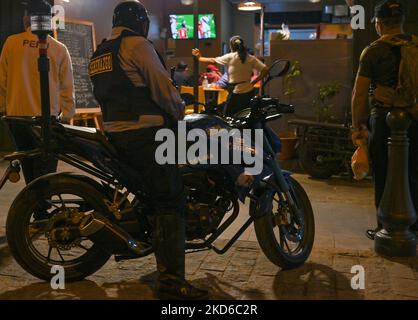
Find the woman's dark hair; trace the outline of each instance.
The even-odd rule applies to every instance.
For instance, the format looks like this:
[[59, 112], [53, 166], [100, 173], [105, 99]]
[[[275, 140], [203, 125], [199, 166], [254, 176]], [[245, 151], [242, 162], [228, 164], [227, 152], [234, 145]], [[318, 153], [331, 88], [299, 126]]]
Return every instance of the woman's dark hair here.
[[230, 45], [233, 52], [238, 52], [238, 54], [243, 64], [246, 60], [248, 55], [248, 50], [244, 43], [243, 39], [239, 36], [235, 36], [230, 39]]

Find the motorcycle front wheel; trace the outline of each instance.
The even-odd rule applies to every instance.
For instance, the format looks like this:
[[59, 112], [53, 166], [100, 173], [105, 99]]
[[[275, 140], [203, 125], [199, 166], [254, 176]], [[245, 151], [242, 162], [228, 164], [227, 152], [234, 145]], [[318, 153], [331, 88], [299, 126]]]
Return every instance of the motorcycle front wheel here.
[[255, 220], [254, 225], [256, 234], [260, 247], [268, 259], [273, 263], [283, 269], [290, 269], [295, 268], [303, 264], [308, 258], [313, 247], [315, 231], [313, 210], [309, 199], [303, 187], [293, 178], [289, 177], [289, 183], [291, 187], [290, 193], [297, 207], [297, 212], [289, 206], [283, 194], [279, 192], [272, 192], [271, 200], [272, 202], [272, 211]]
[[94, 211], [105, 213], [107, 208], [104, 202], [104, 196], [90, 184], [79, 179], [57, 175], [42, 178], [29, 185], [18, 194], [9, 211], [6, 228], [7, 240], [12, 255], [22, 268], [39, 279], [48, 281], [56, 274], [50, 274], [53, 266], [63, 266], [65, 273], [65, 280], [69, 282], [81, 280], [99, 270], [109, 259], [110, 255], [88, 239], [80, 237], [76, 232], [78, 219], [87, 212]]

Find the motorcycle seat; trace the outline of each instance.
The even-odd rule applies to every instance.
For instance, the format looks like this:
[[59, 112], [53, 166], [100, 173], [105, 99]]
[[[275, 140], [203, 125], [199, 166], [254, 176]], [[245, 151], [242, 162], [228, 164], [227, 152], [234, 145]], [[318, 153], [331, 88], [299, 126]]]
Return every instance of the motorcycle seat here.
[[[92, 162], [95, 166], [113, 176], [115, 176], [114, 168], [117, 167], [119, 171], [125, 172], [124, 176], [129, 182], [130, 186], [136, 186], [136, 183], [142, 179], [141, 175], [139, 175], [137, 171], [129, 165], [125, 163], [124, 159], [120, 157], [120, 155], [104, 134], [99, 130], [92, 128], [81, 127], [63, 124], [62, 126], [65, 131], [65, 135], [70, 138], [68, 141], [76, 146], [76, 154], [82, 158]], [[77, 139], [82, 139], [87, 141], [88, 143], [77, 141], [73, 142]], [[107, 154], [103, 156], [103, 152]], [[112, 161], [108, 162], [110, 158]]]
[[67, 133], [76, 137], [77, 137], [98, 143], [103, 147], [111, 154], [116, 156], [117, 155], [117, 151], [116, 150], [110, 143], [104, 134], [100, 131], [94, 128], [81, 127], [77, 126], [63, 124], [62, 126], [65, 128], [66, 133]]

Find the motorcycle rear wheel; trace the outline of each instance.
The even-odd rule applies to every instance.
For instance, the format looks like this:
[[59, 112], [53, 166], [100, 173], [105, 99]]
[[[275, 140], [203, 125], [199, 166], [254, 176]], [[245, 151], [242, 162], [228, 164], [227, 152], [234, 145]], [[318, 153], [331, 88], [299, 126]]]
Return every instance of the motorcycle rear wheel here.
[[[55, 274], [51, 274], [51, 268], [58, 265], [63, 267], [65, 272], [65, 280], [69, 282], [80, 281], [99, 270], [110, 258], [109, 254], [87, 239], [82, 240], [79, 246], [74, 246], [70, 250], [52, 246], [49, 237], [45, 231], [47, 226], [59, 213], [60, 203], [55, 199], [60, 198], [65, 207], [77, 207], [75, 200], [70, 200], [77, 198], [81, 211], [97, 210], [103, 213], [108, 211], [104, 201], [105, 196], [90, 184], [76, 178], [66, 177], [57, 175], [45, 177], [35, 181], [36, 187], [32, 183], [20, 192], [14, 201], [9, 211], [6, 227], [7, 238], [11, 254], [22, 268], [34, 276], [42, 280], [50, 281]], [[42, 219], [35, 218], [37, 208], [40, 203], [47, 203], [56, 202], [46, 210]], [[66, 261], [64, 257], [75, 258]], [[74, 196], [70, 199], [69, 195]]]
[[[283, 231], [285, 227], [280, 228], [276, 222], [274, 198], [278, 194], [273, 192], [271, 200], [273, 203], [273, 211], [255, 220], [254, 225], [256, 234], [260, 247], [268, 259], [273, 263], [283, 269], [293, 269], [303, 264], [308, 258], [313, 247], [315, 231], [313, 210], [309, 199], [303, 187], [293, 178], [289, 176], [289, 182], [292, 186], [291, 194], [299, 209], [302, 214], [303, 226], [302, 238], [293, 251], [290, 247], [292, 243], [289, 246], [289, 241]], [[294, 228], [290, 225], [285, 228]]]

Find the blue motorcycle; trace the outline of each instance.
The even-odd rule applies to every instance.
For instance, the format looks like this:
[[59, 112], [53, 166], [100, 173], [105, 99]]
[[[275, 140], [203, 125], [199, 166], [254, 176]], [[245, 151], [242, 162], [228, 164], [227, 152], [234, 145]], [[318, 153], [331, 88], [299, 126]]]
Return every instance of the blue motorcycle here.
[[[40, 149], [17, 152], [6, 157], [10, 165], [0, 182], [0, 190], [7, 181], [18, 182], [20, 175], [20, 161], [27, 158], [51, 155], [77, 169], [77, 172], [54, 173], [39, 178], [28, 185], [17, 195], [8, 214], [6, 230], [10, 250], [15, 259], [26, 271], [43, 280], [51, 280], [51, 267], [58, 264], [64, 267], [67, 282], [81, 280], [97, 271], [113, 256], [117, 260], [136, 259], [152, 254], [152, 210], [147, 193], [141, 186], [141, 175], [125, 164], [103, 133], [93, 129], [64, 125], [56, 122], [51, 125], [50, 144], [43, 146], [41, 130], [42, 119], [10, 118], [5, 117], [5, 121], [26, 124], [39, 139]], [[187, 163], [180, 166], [187, 191], [186, 228], [187, 241], [186, 248], [188, 253], [204, 250], [212, 250], [219, 254], [225, 254], [244, 232], [253, 224], [261, 248], [269, 260], [282, 269], [294, 268], [304, 263], [310, 255], [314, 240], [314, 217], [310, 201], [302, 186], [292, 178], [290, 173], [281, 169], [276, 157], [280, 150], [280, 140], [266, 124], [277, 119], [285, 113], [295, 112], [293, 106], [280, 103], [278, 99], [262, 96], [253, 98], [250, 107], [233, 118], [226, 118], [218, 114], [199, 114], [186, 117], [187, 130], [200, 129], [207, 133], [212, 129], [240, 132], [246, 129], [262, 131], [262, 172], [250, 177], [245, 171], [245, 164], [216, 165], [197, 163]], [[249, 203], [248, 219], [231, 239], [221, 249], [213, 244], [237, 219], [243, 206], [239, 203]], [[278, 61], [271, 68], [263, 87], [271, 80], [284, 75], [288, 68], [288, 62]], [[230, 143], [226, 146], [232, 151], [243, 146]], [[247, 151], [254, 155], [254, 140]]]

